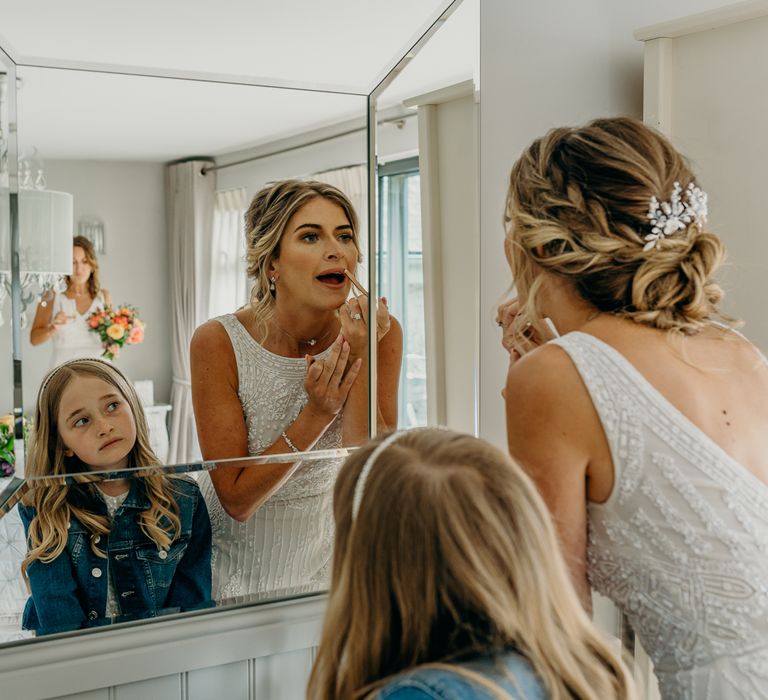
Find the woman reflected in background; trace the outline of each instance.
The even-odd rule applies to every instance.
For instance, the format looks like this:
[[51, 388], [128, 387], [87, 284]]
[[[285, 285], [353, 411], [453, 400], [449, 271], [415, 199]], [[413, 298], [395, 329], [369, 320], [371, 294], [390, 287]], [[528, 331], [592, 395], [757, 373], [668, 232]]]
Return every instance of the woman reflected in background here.
[[66, 277], [66, 290], [62, 293], [49, 292], [38, 305], [30, 334], [31, 345], [39, 345], [51, 339], [53, 346], [50, 367], [55, 367], [65, 361], [82, 358], [101, 357], [103, 350], [99, 335], [91, 331], [86, 321], [87, 317], [98, 308], [112, 303], [111, 294], [100, 286], [98, 261], [92, 243], [82, 235], [73, 238], [72, 274]]
[[[368, 435], [368, 340], [367, 301], [348, 300], [351, 285], [344, 272], [354, 272], [360, 256], [356, 213], [347, 197], [338, 189], [320, 182], [291, 180], [271, 184], [256, 194], [246, 215], [248, 272], [254, 281], [250, 304], [230, 314], [209, 321], [196, 330], [191, 346], [192, 397], [202, 457], [209, 460], [342, 447], [362, 443]], [[341, 460], [331, 459], [250, 467], [223, 467], [211, 472], [202, 486], [211, 514], [214, 543], [213, 566], [215, 599], [244, 595], [320, 590], [327, 587], [333, 538], [332, 488]], [[381, 300], [372, 329], [378, 336], [378, 409], [380, 429], [393, 428], [397, 422], [397, 389], [402, 350], [402, 330]]]

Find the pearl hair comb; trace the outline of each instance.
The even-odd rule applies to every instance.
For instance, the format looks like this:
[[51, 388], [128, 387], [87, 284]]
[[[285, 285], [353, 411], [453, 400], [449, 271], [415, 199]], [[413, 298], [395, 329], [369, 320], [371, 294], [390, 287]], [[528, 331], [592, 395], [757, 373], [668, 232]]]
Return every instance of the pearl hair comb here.
[[689, 183], [684, 192], [679, 182], [675, 181], [669, 202], [665, 201], [659, 202], [655, 196], [651, 197], [647, 218], [652, 226], [652, 233], [645, 236], [646, 243], [643, 248], [645, 252], [658, 247], [661, 241], [680, 230], [685, 230], [692, 222], [701, 230], [706, 222], [708, 213], [707, 194], [693, 182]]

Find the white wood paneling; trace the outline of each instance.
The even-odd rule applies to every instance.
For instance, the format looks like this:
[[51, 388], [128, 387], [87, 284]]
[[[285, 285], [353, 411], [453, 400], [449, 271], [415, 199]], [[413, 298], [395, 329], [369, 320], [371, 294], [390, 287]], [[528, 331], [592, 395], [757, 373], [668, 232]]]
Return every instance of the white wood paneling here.
[[224, 700], [249, 700], [254, 696], [248, 693], [252, 687], [251, 676], [253, 661], [247, 660], [191, 671], [186, 674], [186, 697], [182, 700], [210, 700], [215, 697]]
[[319, 637], [325, 605], [325, 595], [197, 615], [180, 616], [163, 621], [90, 631], [70, 636], [6, 646], [0, 656], [0, 687], [3, 697], [25, 700], [63, 699], [74, 700], [127, 700], [131, 698], [158, 700], [200, 700], [211, 697], [217, 700], [267, 698], [285, 699], [302, 697]]

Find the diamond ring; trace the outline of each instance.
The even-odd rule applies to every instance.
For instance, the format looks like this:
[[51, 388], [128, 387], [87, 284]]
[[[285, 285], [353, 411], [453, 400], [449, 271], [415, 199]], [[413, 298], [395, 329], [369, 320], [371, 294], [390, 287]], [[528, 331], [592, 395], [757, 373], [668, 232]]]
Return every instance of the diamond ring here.
[[353, 313], [355, 314], [351, 314], [351, 319], [355, 321], [358, 321], [362, 319], [362, 315], [359, 313]]

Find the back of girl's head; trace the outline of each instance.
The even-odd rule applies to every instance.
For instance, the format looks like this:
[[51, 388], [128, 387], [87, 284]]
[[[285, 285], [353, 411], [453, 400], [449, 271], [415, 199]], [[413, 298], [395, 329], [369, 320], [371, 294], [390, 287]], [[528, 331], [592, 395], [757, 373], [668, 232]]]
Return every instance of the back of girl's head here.
[[618, 690], [626, 682], [622, 667], [614, 660], [585, 615], [570, 581], [544, 504], [527, 476], [503, 452], [475, 437], [438, 429], [420, 429], [403, 434], [377, 456], [366, 478], [357, 515], [353, 517], [353, 501], [360, 474], [380, 440], [363, 447], [347, 460], [339, 475], [333, 496], [336, 533], [331, 591], [322, 644], [310, 684], [310, 698], [351, 697], [374, 688], [381, 679], [417, 665], [455, 659], [471, 654], [500, 652], [514, 646], [529, 658], [555, 698], [568, 697], [559, 677], [564, 677], [571, 689], [585, 689], [577, 698], [629, 697]]
[[274, 182], [261, 189], [253, 198], [245, 216], [248, 274], [254, 281], [251, 297], [251, 304], [259, 321], [264, 321], [272, 314], [274, 298], [270, 288], [269, 263], [280, 255], [280, 243], [288, 221], [301, 207], [319, 196], [339, 206], [344, 212], [352, 229], [352, 237], [359, 252], [360, 247], [357, 215], [349, 198], [338, 188], [320, 181], [291, 179]]
[[35, 419], [26, 472], [31, 476], [43, 476], [88, 470], [77, 457], [66, 457], [57, 422], [62, 395], [74, 378], [80, 376], [97, 378], [115, 387], [129, 405], [136, 424], [137, 438], [129, 457], [129, 467], [157, 464], [157, 459], [151, 450], [146, 419], [134, 387], [114, 365], [100, 359], [81, 359], [63, 363], [49, 372], [42, 383], [37, 397]]
[[694, 333], [720, 314], [717, 308], [723, 292], [712, 280], [726, 253], [720, 240], [694, 222], [660, 241], [657, 247], [643, 250], [654, 226], [648, 217], [652, 196], [660, 203], [670, 201], [676, 182], [684, 189], [696, 180], [685, 158], [660, 134], [632, 118], [597, 119], [580, 128], [556, 128], [534, 142], [513, 166], [507, 203], [508, 245], [516, 285], [524, 311], [519, 323], [529, 323], [536, 314], [536, 296], [540, 287], [539, 270], [544, 269], [568, 281], [589, 304], [600, 311], [611, 312], [660, 329]]

